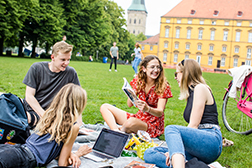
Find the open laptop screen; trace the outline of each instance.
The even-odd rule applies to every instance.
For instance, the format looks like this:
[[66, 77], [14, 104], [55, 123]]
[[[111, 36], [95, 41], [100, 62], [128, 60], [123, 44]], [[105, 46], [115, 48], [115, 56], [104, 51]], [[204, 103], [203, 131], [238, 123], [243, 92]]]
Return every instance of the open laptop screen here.
[[126, 134], [115, 131], [114, 131], [107, 129], [103, 128], [101, 132], [93, 147], [93, 151], [94, 150], [110, 155], [114, 157], [119, 157], [127, 141], [128, 137], [128, 135]]

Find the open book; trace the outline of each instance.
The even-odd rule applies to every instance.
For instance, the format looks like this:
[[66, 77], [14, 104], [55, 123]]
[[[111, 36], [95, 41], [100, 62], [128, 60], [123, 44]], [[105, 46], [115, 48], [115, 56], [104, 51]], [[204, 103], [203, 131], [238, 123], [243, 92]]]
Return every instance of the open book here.
[[136, 102], [138, 99], [138, 98], [135, 93], [131, 86], [128, 82], [126, 78], [122, 78], [124, 79], [124, 84], [122, 88], [122, 89], [129, 98], [134, 106], [136, 107]]

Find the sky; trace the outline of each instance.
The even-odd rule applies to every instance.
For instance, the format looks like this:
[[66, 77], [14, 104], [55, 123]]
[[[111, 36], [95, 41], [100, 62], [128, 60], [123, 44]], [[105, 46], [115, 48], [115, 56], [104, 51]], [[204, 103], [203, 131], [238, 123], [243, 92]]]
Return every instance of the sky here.
[[[158, 34], [160, 31], [160, 24], [161, 16], [165, 15], [168, 12], [180, 2], [182, 1], [180, 0], [145, 0], [145, 6], [147, 10], [148, 14], [147, 15], [146, 27], [146, 31], [145, 35], [152, 36]], [[127, 10], [131, 4], [132, 2], [132, 0], [112, 0], [115, 2], [125, 10], [125, 14], [124, 17], [127, 21]]]

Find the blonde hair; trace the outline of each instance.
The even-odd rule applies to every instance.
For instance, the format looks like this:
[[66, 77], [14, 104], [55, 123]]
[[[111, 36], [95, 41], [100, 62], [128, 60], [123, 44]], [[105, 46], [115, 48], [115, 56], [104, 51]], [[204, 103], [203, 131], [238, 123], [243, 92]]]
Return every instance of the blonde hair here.
[[202, 71], [200, 66], [199, 63], [192, 59], [187, 59], [183, 60], [177, 64], [177, 67], [182, 74], [181, 84], [180, 89], [180, 94], [179, 99], [182, 100], [187, 99], [189, 96], [189, 92], [188, 87], [192, 89], [190, 85], [193, 84], [194, 86], [200, 83], [206, 85], [210, 90], [210, 88], [206, 83], [202, 75]]
[[147, 68], [147, 66], [150, 61], [155, 59], [158, 60], [160, 68], [160, 72], [159, 76], [155, 79], [155, 87], [154, 92], [158, 95], [159, 95], [163, 94], [165, 90], [168, 83], [166, 80], [164, 73], [162, 64], [158, 57], [151, 55], [149, 56], [147, 56], [141, 61], [139, 70], [137, 84], [136, 89], [137, 87], [137, 94], [142, 90], [144, 90], [146, 85], [147, 79], [147, 77], [146, 72], [143, 71], [143, 67]]
[[62, 54], [68, 53], [72, 51], [73, 46], [63, 41], [62, 41], [55, 43], [53, 46], [52, 51], [52, 55], [53, 53], [56, 57], [58, 53], [59, 52], [64, 53]]
[[51, 135], [50, 139], [47, 141], [50, 141], [55, 140], [58, 144], [62, 141], [63, 142], [68, 142], [69, 139], [72, 135], [72, 128], [77, 119], [84, 109], [86, 105], [87, 97], [86, 91], [84, 89], [77, 85], [70, 83], [61, 88], [61, 89], [54, 98], [49, 107], [46, 111], [42, 118], [40, 120], [35, 129], [36, 133], [41, 136], [47, 133]]

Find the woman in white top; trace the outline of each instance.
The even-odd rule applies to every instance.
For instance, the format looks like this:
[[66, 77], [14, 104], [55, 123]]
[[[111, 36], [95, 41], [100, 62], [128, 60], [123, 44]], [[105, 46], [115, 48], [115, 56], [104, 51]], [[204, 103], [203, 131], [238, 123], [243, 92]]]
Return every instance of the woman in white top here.
[[134, 78], [135, 76], [136, 78], [138, 69], [137, 68], [141, 61], [141, 59], [143, 55], [141, 51], [141, 49], [139, 43], [136, 43], [135, 46], [134, 52], [136, 53], [132, 53], [131, 56], [131, 58], [134, 54], [135, 55], [134, 62], [133, 60], [132, 66], [135, 72]]

